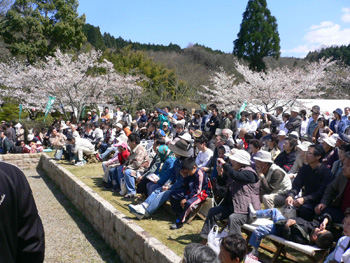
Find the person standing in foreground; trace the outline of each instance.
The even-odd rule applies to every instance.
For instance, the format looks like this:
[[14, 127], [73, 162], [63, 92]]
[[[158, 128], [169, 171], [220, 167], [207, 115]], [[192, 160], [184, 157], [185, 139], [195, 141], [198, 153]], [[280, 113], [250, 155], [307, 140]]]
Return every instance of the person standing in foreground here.
[[0, 262], [24, 262], [39, 263], [44, 261], [45, 244], [44, 231], [42, 223], [38, 213], [31, 189], [22, 171], [18, 167], [0, 161]]

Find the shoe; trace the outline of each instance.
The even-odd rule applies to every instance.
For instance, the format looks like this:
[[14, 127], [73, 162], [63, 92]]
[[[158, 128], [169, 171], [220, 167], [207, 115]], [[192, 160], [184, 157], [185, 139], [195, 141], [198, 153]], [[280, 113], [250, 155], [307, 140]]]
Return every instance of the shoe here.
[[256, 211], [251, 203], [249, 203], [248, 210], [248, 222], [249, 224], [257, 220]]
[[98, 152], [95, 156], [97, 160], [100, 160], [98, 161], [102, 162], [102, 160]]
[[76, 163], [75, 166], [83, 166], [84, 164], [84, 162], [82, 161], [80, 161]]
[[133, 205], [131, 204], [127, 207], [129, 207], [131, 213], [136, 216], [139, 220], [142, 220], [145, 215], [145, 211], [146, 212], [143, 206], [141, 205], [143, 204], [137, 205]]
[[175, 223], [170, 226], [170, 229], [173, 230], [179, 229], [183, 227], [183, 223], [179, 222], [181, 223]]
[[135, 194], [131, 193], [129, 193], [125, 195], [124, 198], [134, 198], [135, 196]]

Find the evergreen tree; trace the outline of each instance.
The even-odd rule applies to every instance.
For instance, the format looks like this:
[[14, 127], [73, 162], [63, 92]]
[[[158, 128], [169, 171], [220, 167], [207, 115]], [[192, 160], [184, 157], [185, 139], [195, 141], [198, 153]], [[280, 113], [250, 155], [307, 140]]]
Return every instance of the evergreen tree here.
[[25, 55], [28, 62], [32, 63], [38, 58], [53, 54], [58, 49], [65, 51], [73, 49], [79, 49], [86, 40], [81, 28], [85, 23], [85, 14], [79, 17], [77, 12], [78, 4], [77, 0], [17, 0], [13, 5], [6, 15], [4, 26], [1, 33], [3, 36], [5, 43], [9, 45], [9, 48], [13, 55]]
[[240, 30], [237, 36], [238, 37], [234, 42], [234, 47], [233, 54], [241, 58], [243, 58], [249, 61], [250, 68], [258, 71], [265, 70], [266, 66], [263, 60], [264, 57], [268, 56], [278, 59], [280, 55], [280, 40], [277, 28], [277, 23], [276, 18], [272, 16], [267, 6], [266, 0], [249, 0], [246, 10], [243, 15], [243, 19], [241, 25]]
[[89, 24], [85, 24], [83, 27], [83, 33], [84, 33], [86, 37], [88, 42], [92, 44], [96, 49], [100, 50], [105, 48], [105, 45], [104, 40], [99, 27], [94, 27], [94, 26]]

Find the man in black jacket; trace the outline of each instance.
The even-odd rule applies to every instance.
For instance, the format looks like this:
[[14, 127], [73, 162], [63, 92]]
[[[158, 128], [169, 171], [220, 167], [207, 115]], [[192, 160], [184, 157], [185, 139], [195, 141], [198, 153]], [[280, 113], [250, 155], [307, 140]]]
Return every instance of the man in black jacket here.
[[300, 244], [305, 244], [316, 245], [321, 248], [326, 249], [330, 248], [333, 242], [333, 234], [329, 231], [332, 224], [330, 214], [325, 214], [319, 218], [319, 221], [307, 221], [301, 218], [286, 219], [277, 208], [255, 211], [250, 204], [249, 208], [250, 212], [250, 216], [258, 218], [269, 218], [273, 220], [273, 224], [259, 226], [254, 231], [248, 243], [253, 247], [251, 254], [257, 257], [258, 255], [258, 248], [262, 239], [267, 235], [273, 234], [283, 238]]
[[9, 263], [16, 262], [27, 262], [36, 263], [43, 262], [45, 247], [44, 230], [33, 197], [32, 192], [23, 172], [14, 166], [0, 161], [0, 262], [5, 262]]

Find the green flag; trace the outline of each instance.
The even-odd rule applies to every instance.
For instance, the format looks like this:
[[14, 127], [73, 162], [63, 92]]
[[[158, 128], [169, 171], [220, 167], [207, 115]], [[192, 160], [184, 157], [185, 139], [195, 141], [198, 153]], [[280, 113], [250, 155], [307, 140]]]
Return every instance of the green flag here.
[[55, 100], [55, 97], [53, 96], [49, 96], [45, 111], [44, 123], [45, 123], [47, 115], [48, 115], [51, 110], [53, 104]]
[[241, 116], [241, 112], [244, 111], [244, 110], [247, 105], [247, 102], [246, 99], [240, 108], [237, 114], [236, 119], [239, 120], [240, 120]]
[[19, 124], [21, 121], [21, 117], [23, 105], [21, 103], [19, 106]]
[[206, 110], [206, 104], [200, 104], [200, 106], [202, 111]]

